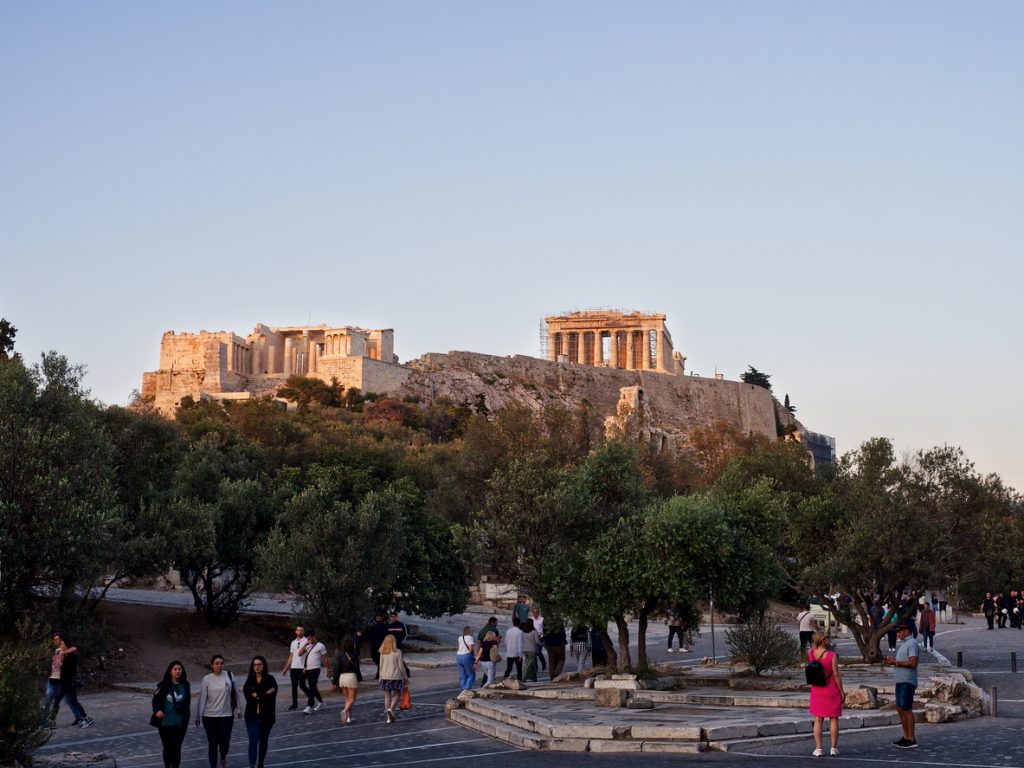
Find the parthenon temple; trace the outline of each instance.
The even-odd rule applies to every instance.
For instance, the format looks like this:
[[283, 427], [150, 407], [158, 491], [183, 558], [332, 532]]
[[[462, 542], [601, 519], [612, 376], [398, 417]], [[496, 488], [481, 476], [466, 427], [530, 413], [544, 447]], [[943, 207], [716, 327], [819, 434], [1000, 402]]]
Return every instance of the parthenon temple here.
[[665, 324], [666, 314], [625, 313], [613, 310], [602, 311], [579, 311], [545, 318], [547, 329], [547, 359], [554, 362], [564, 362], [629, 370], [641, 370], [672, 374], [683, 374], [686, 358], [674, 351], [671, 336]]
[[189, 333], [165, 332], [161, 341], [159, 370], [143, 374], [142, 399], [154, 403], [159, 412], [171, 414], [185, 395], [198, 399], [238, 400], [270, 392], [292, 375], [313, 377], [328, 381], [336, 378], [345, 388], [357, 388], [364, 391], [386, 392], [399, 387], [408, 375], [408, 369], [398, 364], [395, 354], [393, 329], [370, 330], [349, 326], [296, 326], [272, 328], [258, 323], [245, 339], [228, 331]]

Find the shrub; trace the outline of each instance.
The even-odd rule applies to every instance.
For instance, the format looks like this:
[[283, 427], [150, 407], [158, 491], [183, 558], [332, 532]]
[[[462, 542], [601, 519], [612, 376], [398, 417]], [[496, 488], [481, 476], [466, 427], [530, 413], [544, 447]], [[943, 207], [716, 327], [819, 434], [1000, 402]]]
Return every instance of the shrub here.
[[757, 675], [766, 670], [779, 669], [796, 664], [799, 657], [799, 645], [796, 639], [778, 625], [764, 623], [764, 621], [743, 624], [726, 631], [726, 639], [732, 658], [746, 662]]
[[48, 668], [49, 653], [46, 640], [37, 633], [33, 637], [26, 627], [21, 627], [21, 639], [3, 641], [0, 645], [0, 764], [7, 764], [16, 760], [23, 764], [30, 764], [29, 755], [33, 750], [46, 743], [50, 736], [50, 730], [40, 722], [42, 697], [39, 683]]

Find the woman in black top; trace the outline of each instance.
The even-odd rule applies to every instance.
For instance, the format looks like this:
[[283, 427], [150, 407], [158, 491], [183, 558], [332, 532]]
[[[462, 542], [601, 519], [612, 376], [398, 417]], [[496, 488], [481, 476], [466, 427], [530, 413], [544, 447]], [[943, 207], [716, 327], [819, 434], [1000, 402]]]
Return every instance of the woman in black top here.
[[356, 699], [359, 685], [363, 678], [360, 670], [358, 653], [354, 640], [349, 636], [345, 636], [342, 645], [342, 651], [336, 661], [336, 672], [332, 680], [332, 690], [341, 687], [345, 697], [345, 705], [340, 715], [340, 722], [345, 725], [353, 722], [352, 709]]
[[268, 672], [267, 660], [261, 656], [255, 656], [251, 662], [247, 679], [243, 686], [243, 696], [245, 700], [244, 718], [248, 737], [248, 753], [250, 768], [263, 768], [268, 748], [269, 734], [276, 720], [276, 699], [278, 687], [275, 677]]
[[152, 712], [151, 725], [158, 727], [163, 749], [163, 758], [164, 768], [180, 768], [182, 744], [187, 733], [190, 716], [191, 690], [183, 664], [177, 660], [173, 660], [169, 664], [162, 679], [158, 685], [152, 700]]

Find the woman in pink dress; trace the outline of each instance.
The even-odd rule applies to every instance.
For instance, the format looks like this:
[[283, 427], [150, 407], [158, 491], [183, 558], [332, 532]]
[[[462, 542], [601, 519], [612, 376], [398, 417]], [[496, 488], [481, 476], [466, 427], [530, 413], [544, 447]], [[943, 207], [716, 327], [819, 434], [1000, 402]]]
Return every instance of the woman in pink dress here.
[[822, 755], [822, 731], [824, 718], [829, 718], [830, 723], [831, 748], [830, 753], [833, 757], [838, 755], [839, 718], [842, 714], [844, 695], [837, 654], [828, 648], [828, 635], [821, 631], [814, 633], [808, 659], [819, 660], [825, 668], [827, 682], [826, 686], [811, 686], [809, 713], [815, 717], [813, 731], [816, 747], [811, 755], [818, 757]]

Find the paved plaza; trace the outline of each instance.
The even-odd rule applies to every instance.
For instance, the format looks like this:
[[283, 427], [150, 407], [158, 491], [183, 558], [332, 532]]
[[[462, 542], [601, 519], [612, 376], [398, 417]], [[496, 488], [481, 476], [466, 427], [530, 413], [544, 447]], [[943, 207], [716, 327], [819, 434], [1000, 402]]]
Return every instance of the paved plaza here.
[[[392, 725], [384, 723], [381, 693], [369, 681], [361, 688], [353, 725], [339, 726], [340, 699], [328, 695], [326, 710], [311, 716], [281, 710], [271, 740], [267, 768], [298, 766], [308, 768], [380, 766], [457, 765], [483, 761], [496, 766], [674, 766], [684, 762], [706, 762], [721, 766], [782, 765], [786, 762], [811, 763], [812, 738], [766, 738], [727, 753], [709, 752], [694, 754], [608, 754], [523, 751], [444, 719], [444, 702], [456, 694], [452, 653], [419, 654], [425, 665], [413, 672], [413, 708]], [[1024, 765], [1024, 707], [1024, 673], [1010, 673], [1010, 651], [1024, 651], [1024, 632], [1009, 629], [986, 631], [982, 620], [967, 616], [963, 625], [940, 625], [936, 646], [942, 656], [955, 661], [958, 650], [982, 687], [998, 686], [1000, 716], [938, 725], [918, 724], [919, 749], [900, 751], [890, 745], [899, 735], [898, 726], [885, 725], [842, 732], [839, 758], [820, 758], [863, 768], [891, 763], [954, 768], [999, 768]], [[148, 726], [150, 681], [143, 681], [132, 690], [85, 694], [81, 699], [97, 724], [84, 731], [69, 726], [70, 714], [61, 712], [60, 726], [39, 755], [74, 751], [110, 754], [121, 768], [161, 768], [158, 734]], [[693, 664], [711, 651], [711, 634], [704, 630], [689, 654], [666, 654], [664, 645], [667, 629], [655, 624], [650, 634], [650, 648], [653, 659], [679, 665]], [[451, 643], [465, 623], [477, 627], [485, 621], [487, 612], [475, 612], [432, 620], [409, 619], [444, 644]], [[183, 767], [202, 768], [207, 765], [205, 735], [193, 727], [186, 740]], [[229, 768], [247, 766], [245, 729], [239, 721], [234, 729]], [[169, 605], [184, 595], [169, 593], [159, 599], [136, 593], [134, 598]], [[268, 598], [258, 610], [285, 614], [289, 607]], [[938, 655], [924, 654], [922, 674], [938, 668]], [[564, 715], [582, 718], [591, 716], [576, 701]], [[636, 714], [657, 728], [658, 709]], [[724, 636], [718, 627], [715, 642], [718, 655], [725, 655]], [[840, 654], [853, 655], [852, 641], [839, 639]], [[805, 711], [793, 710], [780, 716], [810, 720]], [[702, 716], [706, 721], [720, 714], [710, 707]], [[544, 708], [558, 706], [555, 702], [537, 703], [537, 715]]]

